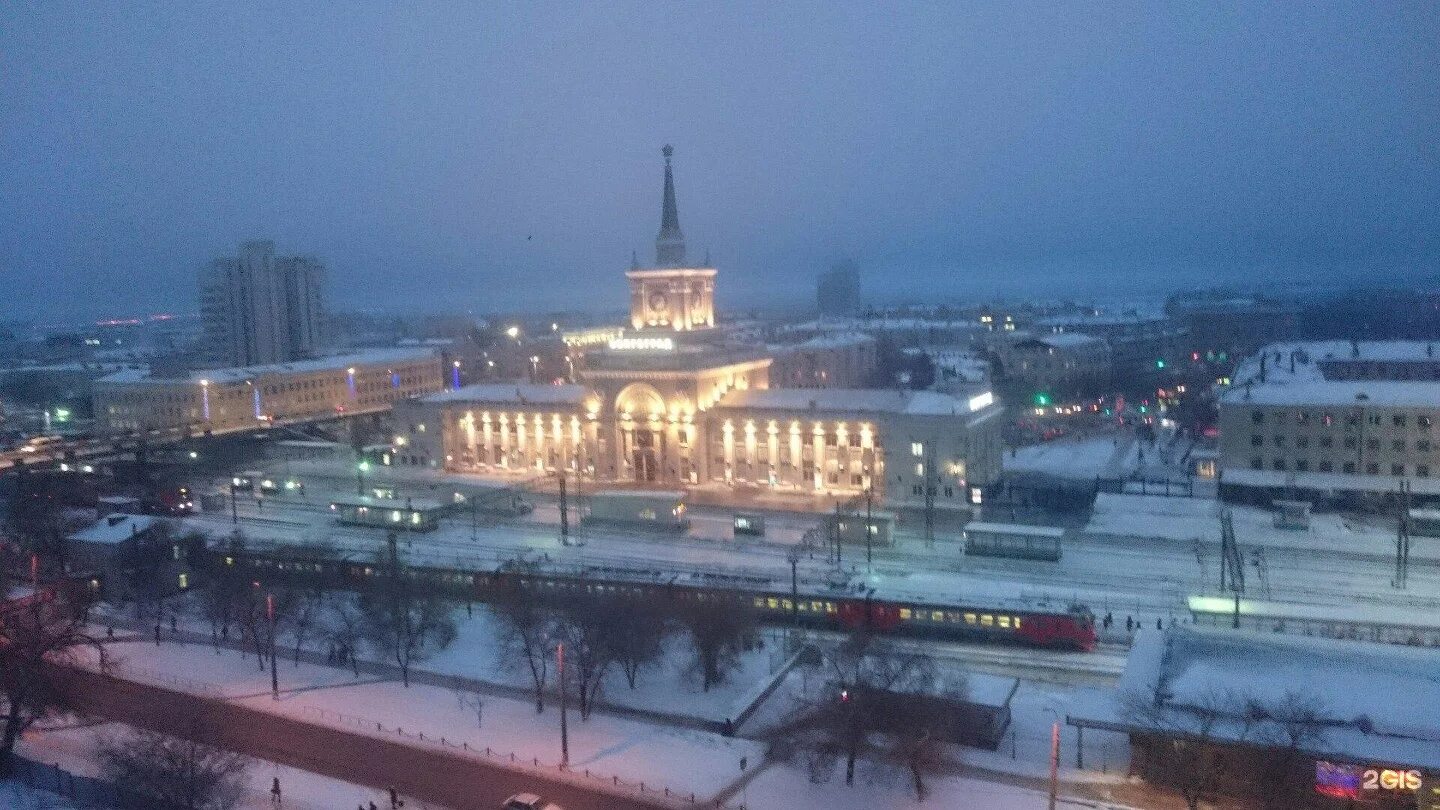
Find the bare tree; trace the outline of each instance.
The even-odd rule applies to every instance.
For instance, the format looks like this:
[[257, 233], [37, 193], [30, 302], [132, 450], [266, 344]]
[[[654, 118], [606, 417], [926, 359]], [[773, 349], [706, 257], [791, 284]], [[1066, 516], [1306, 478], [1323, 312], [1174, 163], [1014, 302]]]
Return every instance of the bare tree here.
[[106, 778], [135, 792], [189, 810], [229, 810], [239, 805], [244, 793], [247, 758], [240, 754], [198, 742], [206, 732], [203, 721], [196, 717], [190, 721], [187, 737], [181, 738], [146, 729], [136, 729], [123, 736], [104, 739], [97, 744], [97, 752]]
[[[0, 776], [10, 772], [14, 747], [21, 734], [38, 720], [65, 708], [67, 704], [63, 681], [63, 668], [78, 663], [87, 647], [98, 655], [101, 672], [109, 672], [110, 660], [101, 642], [89, 633], [87, 622], [91, 596], [83, 587], [59, 577], [36, 572], [39, 589], [24, 597], [6, 601], [0, 609], [0, 698], [3, 702], [3, 727], [0, 731]], [[13, 573], [24, 558], [10, 550], [0, 551], [0, 569], [11, 573], [0, 576], [0, 580], [15, 581]]]
[[654, 663], [662, 657], [664, 642], [669, 630], [669, 617], [666, 611], [652, 600], [647, 600], [628, 595], [620, 595], [612, 598], [609, 608], [610, 618], [604, 628], [604, 641], [614, 661], [621, 669], [630, 688], [635, 690], [638, 675], [641, 669]]
[[544, 693], [548, 681], [550, 652], [549, 645], [554, 629], [553, 615], [542, 606], [537, 595], [514, 578], [506, 583], [490, 607], [499, 624], [500, 643], [506, 652], [506, 660], [513, 664], [521, 661], [530, 673], [536, 713], [544, 711]]
[[399, 560], [394, 533], [389, 536], [388, 550], [380, 552], [385, 573], [374, 590], [362, 594], [359, 600], [360, 611], [364, 617], [364, 636], [374, 650], [392, 659], [401, 670], [403, 684], [408, 688], [411, 666], [427, 657], [431, 648], [443, 649], [453, 641], [457, 631], [451, 614], [452, 606], [449, 601], [417, 584]]
[[1256, 781], [1262, 806], [1270, 810], [1295, 807], [1296, 802], [1309, 794], [1313, 771], [1312, 759], [1304, 752], [1322, 737], [1326, 723], [1326, 706], [1316, 693], [1289, 690], [1277, 700], [1250, 699], [1247, 703], [1247, 714], [1255, 729], [1255, 740], [1259, 746], [1258, 757], [1268, 778]]
[[1143, 727], [1154, 729], [1170, 739], [1158, 739], [1146, 749], [1147, 761], [1164, 774], [1191, 810], [1198, 810], [1202, 802], [1214, 800], [1225, 781], [1224, 760], [1215, 744], [1222, 729], [1228, 732], [1224, 738], [1226, 742], [1241, 742], [1250, 734], [1251, 714], [1245, 700], [1231, 690], [1215, 688], [1203, 693], [1197, 698], [1180, 705], [1157, 701], [1145, 694], [1127, 692], [1120, 697], [1122, 715]]
[[237, 557], [245, 552], [246, 538], [238, 528], [228, 539], [223, 553], [202, 555], [203, 565], [200, 572], [204, 583], [201, 608], [216, 640], [228, 639], [231, 626], [237, 623], [252, 586], [244, 571], [237, 563]]
[[556, 639], [565, 642], [570, 671], [575, 672], [582, 720], [588, 718], [602, 686], [605, 674], [616, 661], [617, 653], [615, 645], [621, 632], [621, 624], [627, 617], [620, 597], [607, 594], [581, 594], [565, 600], [557, 617], [554, 631]]
[[365, 617], [356, 601], [347, 594], [341, 594], [329, 602], [326, 612], [325, 635], [328, 642], [334, 645], [341, 658], [341, 663], [348, 659], [355, 677], [359, 677], [357, 650], [365, 635]]
[[295, 589], [285, 589], [277, 597], [277, 601], [285, 605], [285, 609], [277, 620], [282, 632], [286, 633], [291, 637], [294, 666], [298, 666], [300, 653], [306, 642], [324, 630], [323, 621], [329, 601], [325, 592], [314, 588], [299, 588]]
[[692, 670], [700, 675], [702, 690], [708, 691], [710, 687], [723, 682], [727, 675], [739, 667], [741, 653], [752, 645], [756, 638], [756, 623], [754, 611], [744, 602], [719, 603], [699, 600], [682, 605], [678, 614], [679, 621], [687, 629], [695, 654]]
[[802, 754], [812, 782], [822, 783], [832, 778], [838, 763], [844, 760], [846, 785], [853, 785], [858, 763], [864, 758], [875, 766], [894, 768], [905, 774], [918, 799], [929, 794], [926, 777], [944, 766], [943, 743], [955, 736], [956, 721], [950, 708], [964, 699], [964, 678], [939, 679], [933, 660], [924, 655], [879, 645], [867, 629], [860, 628], [826, 655], [822, 669], [826, 677], [820, 693], [798, 696], [803, 708], [779, 751], [783, 755]]

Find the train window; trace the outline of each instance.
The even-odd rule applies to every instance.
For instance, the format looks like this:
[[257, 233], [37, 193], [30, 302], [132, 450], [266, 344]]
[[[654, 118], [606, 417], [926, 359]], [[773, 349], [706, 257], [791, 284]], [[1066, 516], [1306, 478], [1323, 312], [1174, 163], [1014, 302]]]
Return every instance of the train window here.
[[1006, 616], [999, 616], [998, 619], [998, 623], [1001, 628], [1009, 628], [1010, 624], [1010, 617]]
[[837, 611], [833, 602], [826, 601], [824, 604], [825, 606], [825, 612], [828, 614], [833, 614]]
[[968, 624], [973, 625], [977, 623], [977, 618], [976, 614], [972, 613], [965, 613], [965, 622]]
[[781, 599], [781, 605], [783, 609], [788, 611], [792, 609], [793, 605], [790, 599]]
[[776, 609], [778, 606], [778, 599], [771, 597], [766, 600], [767, 607], [771, 609]]
[[959, 613], [952, 611], [947, 611], [946, 616], [946, 620], [948, 623], [957, 624], [961, 622], [961, 618]]
[[982, 614], [980, 618], [982, 626], [989, 627], [994, 625], [994, 616], [989, 614]]
[[901, 619], [909, 621], [912, 617], [912, 612], [910, 608], [900, 608], [899, 613]]
[[811, 607], [812, 611], [819, 613], [824, 611], [823, 603], [819, 601], [811, 601]]
[[1021, 629], [1021, 617], [1016, 616], [1018, 617], [1014, 617], [1013, 622], [1014, 629], [1018, 631]]
[[931, 612], [931, 620], [935, 622], [944, 622], [944, 612], [942, 611], [936, 610]]
[[755, 608], [765, 608], [765, 602], [764, 598], [758, 597], [753, 599]]
[[228, 556], [224, 559], [227, 566], [234, 566], [234, 559], [232, 556]]

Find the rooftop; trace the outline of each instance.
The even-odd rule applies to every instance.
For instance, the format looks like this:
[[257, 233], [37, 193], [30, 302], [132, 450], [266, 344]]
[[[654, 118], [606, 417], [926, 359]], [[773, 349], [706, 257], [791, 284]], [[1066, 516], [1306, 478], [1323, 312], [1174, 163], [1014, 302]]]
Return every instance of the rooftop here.
[[493, 403], [551, 405], [581, 405], [588, 390], [583, 386], [574, 384], [557, 385], [524, 383], [485, 383], [465, 386], [458, 389], [444, 391], [421, 397], [422, 401], [430, 403]]
[[380, 348], [299, 361], [243, 367], [191, 370], [179, 377], [153, 377], [147, 368], [127, 369], [100, 378], [102, 382], [123, 383], [146, 382], [160, 384], [187, 381], [198, 383], [205, 381], [217, 384], [238, 383], [264, 376], [329, 371], [339, 371], [356, 366], [370, 366], [417, 361], [437, 357], [434, 349], [407, 347], [403, 348]]
[[1304, 341], [1268, 345], [1255, 355], [1243, 361], [1232, 375], [1232, 383], [1221, 396], [1221, 402], [1232, 404], [1347, 406], [1370, 404], [1397, 406], [1434, 407], [1440, 400], [1440, 381], [1401, 379], [1331, 379], [1333, 369], [1327, 373], [1327, 365], [1340, 362], [1409, 363], [1440, 363], [1436, 344], [1414, 341], [1357, 342], [1341, 341]]
[[157, 524], [158, 519], [153, 516], [121, 514], [109, 514], [89, 526], [70, 535], [67, 539], [74, 542], [81, 542], [102, 545], [112, 545], [120, 543], [136, 535], [148, 531]]
[[772, 388], [730, 391], [716, 405], [720, 408], [748, 408], [782, 410], [808, 410], [840, 412], [892, 413], [912, 415], [965, 415], [990, 405], [989, 401], [972, 408], [970, 402], [950, 395], [928, 391], [905, 391], [890, 389], [793, 389]]
[[1220, 717], [1206, 733], [1216, 739], [1282, 746], [1298, 727], [1303, 734], [1302, 749], [1311, 756], [1348, 762], [1379, 762], [1425, 769], [1440, 767], [1440, 650], [1215, 628], [1185, 627], [1139, 633], [1117, 690], [1103, 698], [1077, 705], [1069, 721], [1119, 729], [1146, 729], [1179, 736], [1201, 734], [1209, 715]]

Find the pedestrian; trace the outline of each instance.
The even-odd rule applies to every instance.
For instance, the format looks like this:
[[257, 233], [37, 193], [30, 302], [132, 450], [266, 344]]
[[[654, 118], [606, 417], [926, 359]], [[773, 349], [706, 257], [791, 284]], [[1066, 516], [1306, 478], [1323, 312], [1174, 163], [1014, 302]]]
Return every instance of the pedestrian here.
[[114, 628], [112, 624], [111, 626], [107, 626], [107, 639], [114, 640]]
[[178, 633], [178, 619], [176, 615], [172, 614], [170, 618], [170, 625], [172, 634]]
[[1134, 628], [1134, 624], [1133, 617], [1127, 615], [1127, 622], [1126, 624], [1127, 632], [1131, 632]]
[[1163, 626], [1161, 617], [1157, 617], [1156, 622], [1156, 630], [1163, 630]]
[[277, 776], [273, 778], [271, 793], [271, 802], [273, 808], [281, 808], [281, 790], [279, 778]]

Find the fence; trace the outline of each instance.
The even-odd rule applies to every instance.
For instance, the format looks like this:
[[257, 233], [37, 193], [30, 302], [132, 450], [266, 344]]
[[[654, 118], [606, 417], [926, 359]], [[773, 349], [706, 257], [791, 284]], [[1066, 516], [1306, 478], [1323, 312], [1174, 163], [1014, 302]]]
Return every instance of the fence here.
[[428, 736], [423, 732], [407, 732], [401, 727], [388, 727], [381, 723], [357, 716], [308, 705], [301, 707], [303, 711], [326, 722], [365, 733], [385, 736], [394, 735], [408, 742], [425, 744], [469, 756], [480, 757], [512, 767], [542, 771], [545, 778], [584, 778], [615, 788], [631, 791], [643, 797], [662, 797], [674, 800], [679, 804], [696, 805], [706, 802], [692, 791], [673, 790], [667, 786], [639, 781], [632, 782], [613, 775], [605, 775], [585, 769], [573, 769], [558, 763], [548, 763], [535, 756], [527, 757], [511, 751], [504, 751], [487, 746], [472, 746], [466, 741], [454, 742], [443, 736]]
[[109, 781], [93, 777], [79, 776], [59, 767], [34, 761], [16, 754], [11, 754], [12, 775], [14, 779], [29, 787], [57, 794], [77, 805], [85, 807], [112, 808], [116, 810], [184, 810], [183, 807], [121, 788]]

